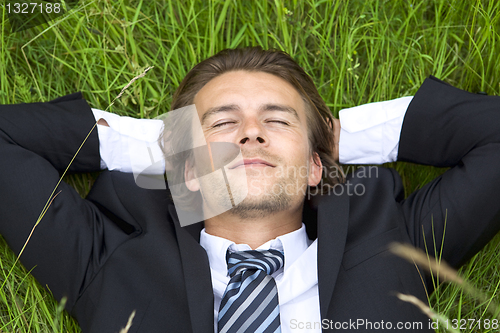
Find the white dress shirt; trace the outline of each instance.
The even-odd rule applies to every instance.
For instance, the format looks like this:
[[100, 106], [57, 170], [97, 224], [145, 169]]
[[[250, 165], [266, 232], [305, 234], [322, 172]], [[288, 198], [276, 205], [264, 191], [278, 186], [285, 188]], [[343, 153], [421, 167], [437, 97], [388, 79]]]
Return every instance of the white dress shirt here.
[[[341, 164], [380, 164], [396, 160], [400, 133], [405, 112], [413, 97], [404, 97], [393, 100], [366, 104], [351, 108], [341, 110], [339, 116], [341, 127], [339, 142], [339, 159]], [[110, 127], [98, 125], [98, 131], [102, 169], [130, 172], [134, 170], [143, 170], [155, 163], [163, 160], [163, 154], [157, 142], [163, 125], [162, 120], [152, 119], [139, 119], [117, 115], [97, 109], [92, 109], [96, 120], [105, 119]], [[156, 174], [164, 174], [164, 165], [158, 164]]]
[[[284, 250], [285, 266], [273, 274], [277, 284], [280, 309], [281, 327], [283, 333], [301, 332], [321, 332], [317, 268], [317, 240], [312, 241], [308, 239], [304, 224], [300, 229], [278, 237], [260, 246], [259, 249], [269, 249]], [[405, 112], [413, 97], [405, 97], [394, 100], [367, 104], [339, 111], [341, 127], [339, 142], [339, 159], [341, 164], [378, 164], [396, 161], [401, 129]], [[98, 126], [98, 131], [101, 159], [101, 167], [126, 172], [145, 169], [162, 158], [162, 153], [157, 141], [162, 128], [162, 120], [138, 119], [118, 116], [96, 109], [92, 109], [97, 120], [103, 117], [111, 127]], [[211, 272], [214, 295], [214, 328], [217, 333], [217, 321], [219, 305], [223, 294], [230, 278], [227, 273], [226, 252], [228, 248], [235, 251], [251, 250], [247, 244], [236, 244], [230, 240], [207, 234], [203, 228], [200, 237], [200, 244], [207, 251]], [[157, 168], [158, 175], [164, 173], [164, 165]]]

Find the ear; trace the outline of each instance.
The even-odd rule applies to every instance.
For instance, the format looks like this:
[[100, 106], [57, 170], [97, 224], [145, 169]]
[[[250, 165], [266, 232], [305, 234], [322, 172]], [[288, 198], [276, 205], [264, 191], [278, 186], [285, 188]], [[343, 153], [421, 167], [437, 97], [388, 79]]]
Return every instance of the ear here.
[[185, 169], [184, 174], [186, 187], [192, 192], [196, 192], [200, 190], [200, 185], [198, 180], [196, 177], [195, 173], [194, 168], [192, 168], [190, 164], [186, 159], [185, 165]]
[[317, 186], [320, 182], [322, 178], [322, 164], [319, 155], [315, 152], [310, 156], [309, 167], [308, 185], [312, 187]]

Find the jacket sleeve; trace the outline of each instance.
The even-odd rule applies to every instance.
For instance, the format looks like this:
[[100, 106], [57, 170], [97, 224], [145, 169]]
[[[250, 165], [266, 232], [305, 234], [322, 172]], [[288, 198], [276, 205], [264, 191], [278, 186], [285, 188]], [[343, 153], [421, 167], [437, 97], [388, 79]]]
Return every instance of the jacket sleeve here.
[[[80, 94], [72, 94], [48, 103], [40, 103], [9, 105], [0, 105], [0, 232], [16, 255], [20, 252], [63, 172], [94, 125], [95, 120], [89, 106]], [[46, 213], [36, 227], [20, 259], [28, 270], [34, 268], [32, 273], [43, 286], [48, 286], [58, 301], [66, 295], [68, 308], [72, 307], [85, 281], [92, 273], [92, 264], [96, 255], [105, 250], [102, 240], [103, 233], [106, 228], [102, 214], [93, 204], [81, 198], [73, 188], [62, 181]], [[87, 172], [100, 170], [100, 163], [98, 137], [94, 129], [69, 169], [72, 172]]]
[[500, 97], [472, 94], [453, 87], [431, 76], [426, 80], [410, 104], [403, 123], [397, 160], [441, 167], [451, 167], [446, 172], [409, 196], [402, 204], [409, 235], [415, 246], [425, 249], [432, 255], [443, 253], [441, 257], [453, 266], [458, 267], [480, 250], [500, 229], [500, 145]]

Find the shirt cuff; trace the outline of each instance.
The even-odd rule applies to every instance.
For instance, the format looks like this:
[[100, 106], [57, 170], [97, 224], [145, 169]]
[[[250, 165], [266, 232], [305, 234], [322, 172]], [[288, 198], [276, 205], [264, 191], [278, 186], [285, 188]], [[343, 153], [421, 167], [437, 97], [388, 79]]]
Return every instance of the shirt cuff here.
[[96, 120], [103, 119], [108, 123], [109, 127], [102, 125], [97, 126], [102, 169], [106, 169], [138, 174], [142, 172], [146, 169], [148, 174], [159, 175], [164, 173], [165, 169], [163, 154], [158, 142], [159, 137], [163, 127], [163, 123], [161, 120], [149, 119], [139, 119], [128, 117], [120, 116], [102, 110], [91, 108]]
[[343, 164], [381, 164], [396, 161], [402, 124], [407, 109], [413, 97], [411, 96], [388, 101], [365, 104], [351, 108], [341, 110], [339, 114], [341, 129], [339, 141], [339, 161]]

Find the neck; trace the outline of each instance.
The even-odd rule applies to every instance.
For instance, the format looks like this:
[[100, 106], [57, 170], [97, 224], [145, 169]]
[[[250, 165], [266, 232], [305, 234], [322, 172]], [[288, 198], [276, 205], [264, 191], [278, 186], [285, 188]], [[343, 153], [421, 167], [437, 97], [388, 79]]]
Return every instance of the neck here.
[[239, 216], [233, 215], [230, 211], [212, 218], [205, 220], [205, 231], [209, 234], [227, 239], [238, 244], [248, 244], [253, 250], [263, 244], [282, 235], [292, 232], [301, 228], [302, 222], [302, 205], [299, 209], [292, 211], [284, 211], [257, 217], [248, 218], [248, 217], [243, 218]]

